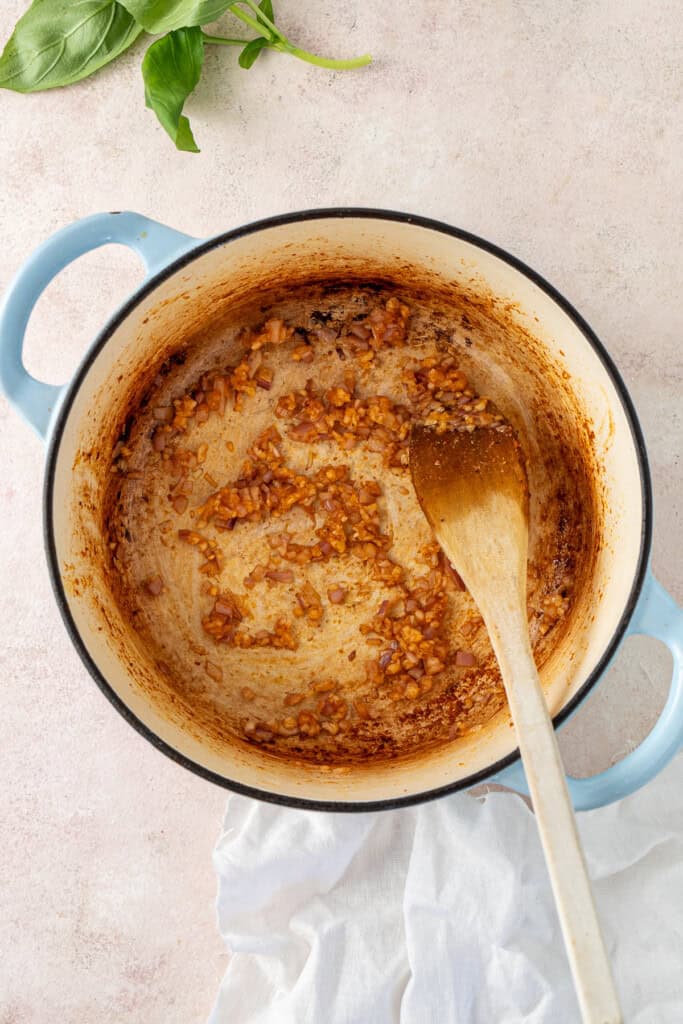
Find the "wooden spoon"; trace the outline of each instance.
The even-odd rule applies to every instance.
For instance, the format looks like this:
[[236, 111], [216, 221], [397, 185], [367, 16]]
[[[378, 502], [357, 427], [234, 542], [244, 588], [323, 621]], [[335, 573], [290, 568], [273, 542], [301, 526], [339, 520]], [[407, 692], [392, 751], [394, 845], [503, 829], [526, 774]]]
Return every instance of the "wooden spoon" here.
[[517, 441], [511, 429], [481, 428], [470, 433], [456, 430], [440, 434], [428, 426], [414, 426], [410, 443], [410, 469], [417, 496], [444, 552], [461, 577], [483, 616], [501, 672], [529, 787], [584, 1024], [619, 1024], [622, 1018], [594, 902], [558, 747], [530, 646], [526, 605], [528, 530], [528, 487]]

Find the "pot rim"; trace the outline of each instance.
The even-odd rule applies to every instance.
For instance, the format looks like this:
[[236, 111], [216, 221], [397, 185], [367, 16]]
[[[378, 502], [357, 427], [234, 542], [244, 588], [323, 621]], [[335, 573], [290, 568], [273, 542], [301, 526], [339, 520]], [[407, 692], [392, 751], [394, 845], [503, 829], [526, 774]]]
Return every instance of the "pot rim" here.
[[573, 322], [593, 349], [613, 384], [628, 422], [638, 462], [642, 497], [642, 526], [637, 567], [624, 609], [610, 641], [594, 669], [579, 690], [552, 719], [556, 729], [566, 721], [593, 689], [612, 659], [625, 635], [644, 583], [652, 545], [653, 515], [652, 484], [644, 437], [632, 399], [613, 360], [588, 323], [558, 290], [524, 262], [498, 246], [474, 234], [436, 219], [387, 209], [343, 206], [327, 208], [315, 208], [263, 218], [212, 237], [192, 248], [146, 280], [112, 316], [96, 336], [73, 377], [67, 385], [49, 434], [43, 494], [43, 535], [50, 579], [58, 607], [70, 638], [86, 668], [105, 696], [127, 722], [160, 751], [177, 763], [201, 777], [231, 791], [275, 804], [303, 809], [333, 812], [355, 812], [387, 810], [418, 804], [484, 783], [521, 758], [518, 748], [486, 768], [457, 781], [415, 794], [367, 801], [318, 800], [271, 792], [234, 781], [197, 763], [162, 739], [130, 710], [101, 672], [89, 652], [70, 611], [58, 563], [52, 513], [56, 465], [63, 433], [75, 398], [95, 359], [124, 320], [140, 302], [173, 273], [214, 249], [245, 236], [268, 229], [306, 221], [351, 218], [400, 222], [453, 237], [471, 244], [496, 257], [524, 276], [548, 295]]

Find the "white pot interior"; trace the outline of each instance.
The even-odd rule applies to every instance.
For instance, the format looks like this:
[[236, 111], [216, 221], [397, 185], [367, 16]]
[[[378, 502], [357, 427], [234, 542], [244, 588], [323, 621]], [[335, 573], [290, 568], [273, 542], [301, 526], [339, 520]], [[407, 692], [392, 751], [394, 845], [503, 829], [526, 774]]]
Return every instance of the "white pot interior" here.
[[110, 594], [104, 571], [100, 515], [104, 474], [134, 382], [207, 324], [223, 322], [237, 303], [274, 283], [353, 276], [391, 280], [417, 279], [448, 296], [456, 309], [463, 296], [482, 314], [479, 329], [487, 333], [487, 358], [470, 368], [479, 389], [491, 395], [508, 418], [533, 434], [533, 416], [543, 414], [538, 394], [562, 411], [568, 444], [584, 445], [594, 485], [592, 569], [557, 649], [542, 667], [541, 676], [553, 714], [569, 703], [600, 663], [620, 625], [638, 569], [644, 524], [641, 474], [631, 426], [612, 379], [591, 343], [559, 304], [522, 272], [476, 244], [426, 226], [380, 218], [321, 216], [263, 227], [222, 243], [189, 260], [136, 301], [90, 362], [73, 398], [54, 453], [54, 482], [50, 509], [56, 554], [68, 611], [87, 654], [120, 702], [150, 731], [174, 751], [222, 779], [282, 797], [327, 802], [359, 802], [398, 799], [472, 779], [509, 754], [516, 746], [507, 711], [502, 711], [481, 730], [409, 762], [398, 761], [371, 768], [330, 770], [292, 765], [251, 748], [214, 743], [174, 707]]

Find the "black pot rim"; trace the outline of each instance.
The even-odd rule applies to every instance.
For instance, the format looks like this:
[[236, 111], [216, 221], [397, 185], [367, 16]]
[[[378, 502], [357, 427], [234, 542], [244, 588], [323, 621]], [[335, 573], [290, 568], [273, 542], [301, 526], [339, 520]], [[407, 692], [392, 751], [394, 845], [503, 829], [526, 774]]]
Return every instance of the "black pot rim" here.
[[231, 791], [281, 805], [304, 809], [340, 812], [365, 812], [394, 809], [424, 802], [492, 780], [505, 768], [519, 760], [518, 748], [486, 768], [465, 778], [424, 792], [371, 801], [328, 801], [291, 796], [244, 785], [205, 768], [164, 741], [139, 719], [116, 693], [94, 662], [71, 615], [58, 563], [52, 516], [56, 464], [62, 437], [75, 398], [94, 361], [113, 334], [133, 309], [169, 276], [211, 250], [250, 234], [275, 227], [311, 220], [348, 218], [394, 221], [413, 225], [465, 241], [496, 257], [529, 279], [554, 301], [579, 329], [597, 355], [614, 386], [629, 425], [639, 464], [642, 500], [642, 527], [637, 568], [627, 601], [614, 634], [595, 668], [580, 689], [552, 720], [556, 728], [565, 722], [591, 691], [610, 662], [623, 638], [636, 606], [646, 576], [652, 540], [653, 504], [651, 478], [644, 438], [631, 397], [612, 359], [592, 329], [566, 298], [533, 269], [498, 246], [469, 232], [433, 219], [397, 211], [359, 207], [334, 207], [306, 210], [265, 218], [213, 237], [193, 248], [146, 281], [115, 313], [96, 337], [66, 390], [49, 437], [46, 459], [43, 507], [44, 542], [53, 591], [68, 633], [85, 666], [103, 693], [127, 722], [160, 751], [179, 764], [203, 778]]

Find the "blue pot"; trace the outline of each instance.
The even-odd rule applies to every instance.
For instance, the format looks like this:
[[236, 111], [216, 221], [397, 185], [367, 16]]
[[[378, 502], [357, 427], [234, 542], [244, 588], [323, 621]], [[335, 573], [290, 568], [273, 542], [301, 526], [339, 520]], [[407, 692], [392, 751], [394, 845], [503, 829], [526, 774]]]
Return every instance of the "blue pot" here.
[[[577, 810], [607, 804], [636, 790], [661, 770], [680, 748], [683, 735], [683, 613], [653, 577], [649, 568], [652, 527], [652, 500], [645, 446], [631, 399], [613, 363], [587, 324], [561, 295], [533, 271], [489, 243], [446, 225], [403, 214], [368, 210], [332, 209], [272, 218], [204, 242], [132, 213], [94, 215], [56, 233], [28, 259], [7, 291], [0, 314], [0, 385], [10, 401], [47, 443], [45, 535], [48, 564], [59, 607], [72, 640], [96, 682], [123, 716], [165, 754], [206, 778], [237, 791], [288, 804], [332, 810], [368, 810], [412, 803], [492, 780], [526, 793], [524, 775], [508, 722], [501, 720], [483, 735], [407, 765], [397, 762], [377, 771], [349, 772], [338, 778], [273, 762], [259, 753], [218, 749], [155, 697], [154, 668], [145, 665], [106, 593], [106, 581], [98, 567], [103, 552], [96, 527], [98, 503], [97, 464], [109, 458], [102, 446], [130, 381], [143, 365], [159, 362], [216, 301], [227, 302], [246, 287], [315, 270], [321, 277], [340, 268], [399, 279], [415, 266], [437, 280], [485, 287], [515, 309], [521, 325], [534, 332], [550, 358], [560, 365], [576, 400], [595, 427], [595, 450], [605, 499], [602, 547], [596, 561], [593, 609], [586, 608], [580, 636], [552, 679], [544, 680], [557, 727], [567, 720], [597, 683], [627, 635], [645, 633], [666, 642], [675, 663], [669, 698], [654, 728], [638, 748], [608, 770], [590, 778], [567, 780]], [[82, 254], [109, 243], [127, 244], [141, 256], [146, 268], [146, 280], [98, 334], [71, 382], [62, 388], [42, 383], [27, 373], [22, 362], [23, 337], [36, 300], [58, 272]]]

